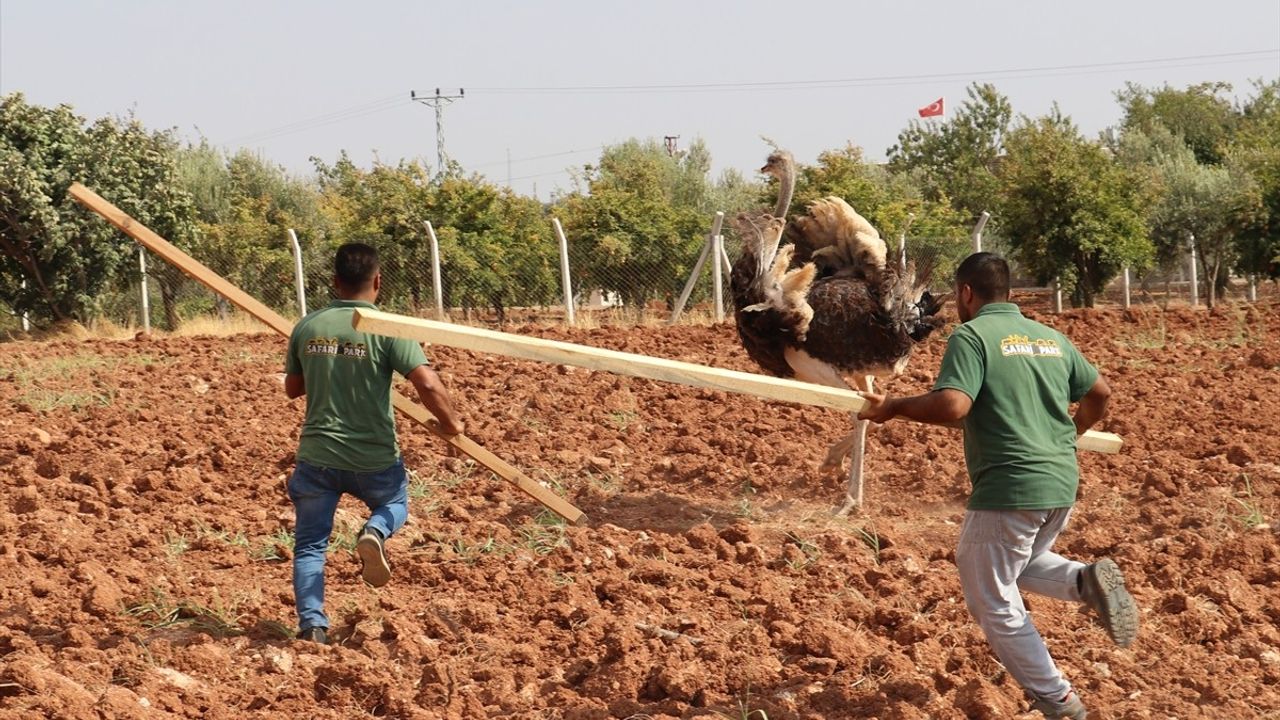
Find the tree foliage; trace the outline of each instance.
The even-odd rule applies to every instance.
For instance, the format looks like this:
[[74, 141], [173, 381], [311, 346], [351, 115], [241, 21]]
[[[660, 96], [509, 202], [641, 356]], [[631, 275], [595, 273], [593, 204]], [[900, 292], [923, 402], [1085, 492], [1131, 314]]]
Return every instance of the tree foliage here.
[[1236, 245], [1238, 268], [1244, 272], [1264, 274], [1280, 279], [1280, 79], [1266, 83], [1256, 83], [1256, 94], [1242, 106], [1236, 134], [1228, 147], [1226, 163], [1235, 175], [1248, 175], [1252, 180], [1256, 195], [1243, 205]]
[[692, 269], [709, 229], [712, 212], [722, 209], [729, 216], [749, 206], [751, 193], [746, 192], [739, 174], [723, 174], [717, 183], [710, 180], [711, 157], [702, 141], [694, 141], [686, 153], [674, 157], [655, 141], [632, 140], [605, 148], [597, 165], [584, 167], [579, 189], [559, 201], [557, 211], [563, 212], [571, 248], [570, 254], [578, 287], [616, 292], [627, 304], [639, 306], [654, 298], [672, 302]]
[[897, 144], [888, 150], [890, 168], [897, 173], [912, 173], [926, 199], [937, 202], [947, 202], [967, 215], [971, 223], [985, 210], [989, 211], [1001, 185], [998, 178], [999, 161], [1013, 113], [1009, 100], [989, 84], [974, 84], [966, 90], [968, 97], [950, 119], [942, 122], [913, 120], [899, 135]]
[[[578, 297], [602, 289], [634, 307], [675, 299], [697, 259], [714, 214], [773, 206], [777, 189], [731, 169], [713, 178], [711, 150], [700, 139], [674, 155], [656, 140], [631, 139], [605, 148], [597, 161], [580, 169], [573, 190], [547, 204], [496, 185], [454, 163], [438, 174], [414, 160], [359, 168], [344, 152], [330, 163], [316, 158], [314, 175], [294, 176], [256, 153], [218, 149], [203, 141], [180, 147], [172, 131], [150, 132], [132, 117], [86, 121], [67, 106], [40, 108], [16, 93], [0, 100], [0, 301], [35, 318], [85, 320], [115, 304], [137, 276], [136, 245], [66, 196], [72, 180], [83, 182], [247, 291], [284, 312], [293, 308], [293, 264], [287, 230], [295, 229], [304, 248], [309, 305], [322, 305], [331, 284], [332, 251], [343, 241], [369, 241], [381, 250], [384, 270], [383, 303], [393, 309], [422, 313], [431, 307], [431, 247], [424, 221], [432, 221], [439, 239], [446, 306], [491, 310], [501, 320], [511, 308], [560, 303], [559, 257], [551, 218], [564, 221]], [[906, 235], [908, 255], [945, 273], [969, 251], [968, 230], [982, 210], [994, 210], [993, 233], [1026, 273], [1043, 283], [1060, 278], [1077, 305], [1087, 305], [1121, 267], [1141, 270], [1154, 260], [1169, 269], [1184, 260], [1190, 237], [1204, 266], [1210, 301], [1231, 269], [1280, 278], [1280, 80], [1258, 82], [1246, 100], [1234, 104], [1224, 83], [1152, 88], [1129, 84], [1117, 94], [1124, 120], [1103, 142], [1088, 139], [1060, 112], [1012, 123], [1011, 103], [991, 85], [973, 85], [950, 120], [908, 123], [883, 165], [869, 162], [853, 144], [822, 152], [813, 164], [799, 166], [793, 214], [818, 197], [840, 195], [875, 225], [893, 250]], [[164, 263], [152, 263], [168, 323], [213, 306], [210, 296]]]
[[425, 167], [416, 163], [380, 164], [367, 171], [357, 168], [344, 154], [332, 165], [316, 161], [324, 211], [335, 228], [335, 241], [364, 241], [380, 248], [384, 277], [383, 302], [395, 309], [419, 311], [431, 305], [430, 244], [425, 222], [430, 221], [436, 231], [440, 249], [444, 304], [472, 309], [488, 307], [504, 320], [508, 307], [545, 305], [554, 298], [558, 280], [557, 252], [549, 220], [538, 201], [499, 188], [481, 177], [452, 172], [432, 178]]
[[1147, 88], [1131, 83], [1115, 95], [1124, 112], [1123, 127], [1150, 133], [1158, 126], [1183, 139], [1193, 152], [1198, 163], [1221, 164], [1238, 118], [1230, 102], [1224, 95], [1232, 90], [1230, 83], [1199, 83], [1182, 90], [1166, 86], [1159, 88]]
[[229, 156], [203, 142], [178, 152], [178, 167], [181, 180], [194, 199], [199, 230], [190, 250], [198, 259], [216, 269], [231, 282], [282, 311], [293, 307], [294, 268], [289, 230], [293, 228], [308, 251], [304, 253], [314, 279], [307, 288], [309, 297], [326, 292], [322, 275], [315, 275], [331, 234], [330, 224], [320, 212], [319, 194], [313, 182], [292, 176], [284, 169], [245, 149]]
[[1057, 279], [1071, 294], [1073, 306], [1092, 306], [1097, 293], [1125, 266], [1143, 267], [1153, 254], [1141, 208], [1144, 201], [1141, 179], [1116, 162], [1101, 144], [1085, 139], [1074, 124], [1055, 109], [1050, 115], [1034, 119], [1025, 117], [1004, 139], [1008, 154], [1002, 169], [1002, 220], [1018, 259], [1042, 284]]
[[171, 132], [149, 132], [134, 118], [102, 118], [90, 124], [65, 105], [47, 108], [27, 103], [22, 93], [0, 97], [0, 271], [0, 298], [15, 310], [39, 319], [88, 321], [95, 312], [97, 297], [137, 271], [136, 245], [71, 199], [67, 192], [72, 181], [82, 182], [134, 217], [182, 247], [190, 244], [196, 231], [193, 199], [179, 181], [173, 155], [178, 143]]

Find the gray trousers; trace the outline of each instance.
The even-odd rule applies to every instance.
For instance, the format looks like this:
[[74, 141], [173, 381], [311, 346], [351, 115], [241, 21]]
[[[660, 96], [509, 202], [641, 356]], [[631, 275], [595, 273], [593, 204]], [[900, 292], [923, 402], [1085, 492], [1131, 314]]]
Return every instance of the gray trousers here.
[[980, 626], [997, 656], [1020, 686], [1036, 696], [1060, 701], [1072, 688], [1056, 667], [1022, 600], [1020, 590], [1077, 603], [1082, 601], [1077, 585], [1078, 574], [1085, 566], [1050, 551], [1055, 540], [1069, 522], [1071, 507], [1050, 510], [968, 511], [965, 516], [956, 557], [962, 587], [968, 609]]

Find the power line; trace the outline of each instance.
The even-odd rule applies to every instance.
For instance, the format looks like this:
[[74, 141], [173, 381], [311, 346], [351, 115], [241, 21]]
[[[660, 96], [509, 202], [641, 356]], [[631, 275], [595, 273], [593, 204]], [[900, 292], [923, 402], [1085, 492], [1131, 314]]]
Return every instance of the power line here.
[[1142, 69], [1152, 65], [1156, 69], [1249, 62], [1280, 54], [1280, 48], [1272, 49], [1123, 61], [956, 72], [855, 77], [830, 79], [707, 83], [509, 87], [475, 87], [473, 91], [495, 94], [579, 93], [715, 92], [771, 90], [817, 89], [873, 85], [912, 84], [959, 78], [1011, 75], [1015, 77], [1033, 77], [1043, 74], [1077, 73], [1084, 74]]
[[508, 163], [518, 163], [546, 159], [602, 150], [608, 146], [605, 145], [600, 145], [592, 147], [525, 157], [467, 165], [467, 169], [473, 169], [496, 166]]
[[398, 94], [299, 120], [272, 128], [246, 134], [229, 140], [231, 144], [264, 140], [306, 130], [369, 115], [388, 110], [403, 104], [403, 97]]
[[562, 169], [560, 170], [552, 171], [510, 178], [509, 182], [550, 176], [555, 175], [566, 174], [572, 172], [568, 169]]

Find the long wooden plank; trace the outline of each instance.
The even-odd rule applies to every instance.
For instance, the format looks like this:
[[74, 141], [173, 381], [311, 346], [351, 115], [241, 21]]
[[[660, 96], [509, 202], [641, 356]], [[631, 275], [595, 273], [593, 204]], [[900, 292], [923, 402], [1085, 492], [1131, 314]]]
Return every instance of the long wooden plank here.
[[70, 186], [69, 192], [73, 198], [143, 245], [199, 282], [228, 300], [276, 331], [287, 336], [291, 333], [293, 324], [270, 308], [200, 263], [130, 216], [77, 181]]
[[400, 411], [429, 428], [459, 450], [570, 522], [578, 523], [583, 516], [582, 511], [540, 484], [532, 480], [482, 446], [464, 435], [446, 437], [438, 430], [438, 423], [429, 411], [399, 393], [392, 393], [393, 405]]
[[[79, 202], [194, 279], [225, 298], [286, 337], [292, 333], [293, 323], [208, 268], [80, 183], [72, 183], [69, 193]], [[571, 523], [578, 523], [584, 515], [582, 511], [531, 479], [472, 440], [462, 435], [449, 437], [443, 434], [428, 411], [397, 392], [392, 392], [393, 405], [402, 412], [423, 425], [457, 449], [507, 481]]]
[[[857, 413], [867, 402], [855, 391], [653, 357], [415, 318], [373, 310], [356, 309], [353, 315], [353, 326], [361, 331], [407, 338], [474, 351], [558, 364], [570, 365], [619, 374], [762, 397], [767, 399], [827, 407]], [[1122, 443], [1118, 435], [1088, 431], [1078, 440], [1078, 449], [1108, 453], [1118, 453]]]
[[753, 395], [773, 400], [823, 406], [856, 413], [864, 407], [867, 401], [853, 390], [828, 387], [792, 380], [665, 359], [440, 322], [357, 308], [353, 315], [353, 327], [364, 332], [402, 337], [475, 351], [559, 364], [578, 366], [596, 370], [729, 392]]
[[1110, 454], [1120, 453], [1123, 443], [1121, 436], [1113, 433], [1088, 430], [1077, 438], [1077, 448], [1081, 450]]

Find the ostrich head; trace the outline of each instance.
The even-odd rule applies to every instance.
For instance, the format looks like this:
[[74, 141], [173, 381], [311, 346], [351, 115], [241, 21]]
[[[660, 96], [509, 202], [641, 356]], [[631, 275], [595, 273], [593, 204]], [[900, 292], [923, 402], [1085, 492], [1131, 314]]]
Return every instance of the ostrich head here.
[[793, 195], [795, 183], [795, 173], [794, 160], [792, 154], [785, 150], [778, 149], [769, 155], [765, 164], [759, 171], [763, 174], [769, 175], [779, 180], [779, 196], [773, 213], [775, 217], [785, 218]]
[[769, 175], [781, 181], [786, 177], [794, 172], [794, 162], [792, 154], [785, 150], [777, 150], [768, 156], [766, 163], [759, 171], [763, 174]]

